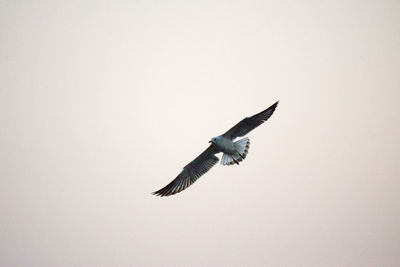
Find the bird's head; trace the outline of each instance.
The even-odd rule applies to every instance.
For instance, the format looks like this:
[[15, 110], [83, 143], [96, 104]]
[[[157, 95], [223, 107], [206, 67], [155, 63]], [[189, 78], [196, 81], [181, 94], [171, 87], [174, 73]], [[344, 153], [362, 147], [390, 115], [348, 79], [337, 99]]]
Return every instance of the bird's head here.
[[217, 140], [217, 139], [218, 138], [214, 137], [210, 139], [212, 140], [209, 141], [209, 143], [216, 144]]

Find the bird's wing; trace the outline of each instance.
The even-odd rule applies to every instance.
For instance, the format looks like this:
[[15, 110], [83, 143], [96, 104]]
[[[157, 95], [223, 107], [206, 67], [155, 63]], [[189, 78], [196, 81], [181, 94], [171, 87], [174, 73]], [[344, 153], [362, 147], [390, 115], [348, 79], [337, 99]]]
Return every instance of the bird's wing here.
[[169, 196], [178, 193], [182, 191], [191, 185], [200, 177], [212, 168], [219, 160], [215, 155], [218, 151], [216, 149], [212, 143], [207, 149], [196, 158], [184, 167], [181, 173], [171, 182], [163, 188], [152, 193], [159, 196]]
[[225, 133], [224, 132], [223, 136], [232, 140], [237, 137], [240, 137], [245, 135], [269, 119], [269, 118], [274, 112], [279, 102], [280, 101], [278, 101], [265, 110], [250, 117], [247, 117], [242, 120], [230, 129]]

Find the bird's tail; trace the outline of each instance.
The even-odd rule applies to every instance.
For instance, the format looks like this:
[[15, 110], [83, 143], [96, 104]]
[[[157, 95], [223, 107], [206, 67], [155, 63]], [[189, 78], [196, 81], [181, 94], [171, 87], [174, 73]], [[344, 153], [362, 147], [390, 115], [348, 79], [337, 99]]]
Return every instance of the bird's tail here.
[[245, 138], [239, 140], [234, 143], [235, 149], [236, 147], [236, 151], [233, 155], [224, 153], [220, 163], [223, 165], [229, 165], [238, 164], [245, 159], [248, 153], [250, 142], [249, 138], [245, 137]]

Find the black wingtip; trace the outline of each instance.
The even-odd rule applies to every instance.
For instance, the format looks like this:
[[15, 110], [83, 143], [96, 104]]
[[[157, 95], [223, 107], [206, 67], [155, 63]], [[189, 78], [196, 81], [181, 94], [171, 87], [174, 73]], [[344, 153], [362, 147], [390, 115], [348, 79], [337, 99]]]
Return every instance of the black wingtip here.
[[171, 186], [172, 182], [163, 188], [157, 191], [150, 193], [152, 194], [159, 197], [164, 197], [171, 196], [181, 191], [172, 191], [173, 187]]
[[155, 196], [162, 197], [167, 196], [169, 195], [165, 195], [161, 192], [157, 191], [150, 193]]
[[272, 111], [272, 114], [274, 112], [279, 103], [279, 100], [277, 101], [266, 110], [268, 111]]
[[166, 193], [166, 188], [163, 188], [159, 190], [151, 193], [153, 195], [160, 197], [168, 196], [171, 195]]
[[258, 115], [263, 113], [267, 113], [268, 114], [267, 118], [264, 119], [267, 120], [274, 112], [279, 103], [279, 100], [277, 101], [265, 110], [257, 114]]

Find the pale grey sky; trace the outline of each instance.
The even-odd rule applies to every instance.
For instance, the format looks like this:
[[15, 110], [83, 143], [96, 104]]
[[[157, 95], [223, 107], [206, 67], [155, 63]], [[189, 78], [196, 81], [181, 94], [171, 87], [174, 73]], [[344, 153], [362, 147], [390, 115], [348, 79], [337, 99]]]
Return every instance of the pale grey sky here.
[[[400, 115], [400, 1], [45, 1], [0, 1], [0, 266], [399, 266], [400, 262]], [[174, 179], [184, 166], [206, 148], [211, 137], [221, 134], [244, 117], [265, 109], [278, 100], [280, 104], [270, 120], [249, 134], [251, 145], [248, 157], [240, 166], [229, 167], [218, 165], [184, 192], [168, 198], [159, 198], [149, 194]]]

